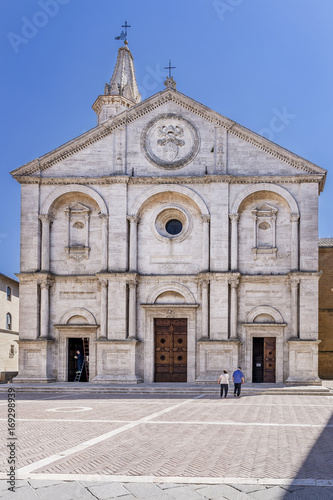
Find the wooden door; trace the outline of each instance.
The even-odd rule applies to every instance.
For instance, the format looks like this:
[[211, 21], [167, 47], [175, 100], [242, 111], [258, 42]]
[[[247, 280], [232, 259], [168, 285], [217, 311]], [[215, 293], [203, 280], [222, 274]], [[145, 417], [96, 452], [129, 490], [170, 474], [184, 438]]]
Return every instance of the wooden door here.
[[275, 383], [276, 358], [276, 337], [269, 337], [264, 339], [264, 382], [269, 383]]
[[187, 382], [187, 319], [156, 318], [154, 321], [155, 347], [155, 382]]

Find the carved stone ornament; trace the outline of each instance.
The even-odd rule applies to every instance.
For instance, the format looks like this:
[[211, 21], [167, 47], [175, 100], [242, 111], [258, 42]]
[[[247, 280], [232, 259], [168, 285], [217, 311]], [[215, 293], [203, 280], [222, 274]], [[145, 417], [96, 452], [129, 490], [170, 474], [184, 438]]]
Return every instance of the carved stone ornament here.
[[142, 149], [147, 159], [156, 166], [168, 169], [176, 169], [181, 168], [193, 160], [198, 152], [200, 143], [198, 131], [192, 123], [180, 116], [175, 114], [162, 114], [149, 122], [142, 135], [141, 142]]

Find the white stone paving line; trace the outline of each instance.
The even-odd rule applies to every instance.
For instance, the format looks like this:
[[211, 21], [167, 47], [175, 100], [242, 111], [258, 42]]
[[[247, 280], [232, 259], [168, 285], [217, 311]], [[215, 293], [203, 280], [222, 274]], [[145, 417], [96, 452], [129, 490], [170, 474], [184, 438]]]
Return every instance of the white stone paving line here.
[[[333, 424], [325, 425], [327, 424], [305, 424], [283, 423], [266, 423], [223, 421], [169, 421], [151, 420], [151, 421], [144, 422], [148, 424], [165, 424], [170, 425], [174, 424], [189, 425], [221, 425], [244, 426], [264, 426], [271, 427], [269, 426], [286, 427], [301, 427], [320, 428], [324, 429], [329, 428], [333, 428]], [[139, 422], [134, 420], [107, 420], [85, 419], [59, 419], [41, 418], [37, 419], [33, 418], [16, 418], [16, 421], [29, 422], [67, 422], [80, 423], [134, 423]], [[0, 418], [0, 421], [7, 421], [7, 418]]]
[[[219, 477], [194, 477], [173, 476], [169, 477], [163, 476], [133, 476], [117, 475], [77, 474], [31, 473], [28, 478], [18, 477], [18, 479], [40, 480], [75, 481], [109, 482], [132, 483], [162, 483], [166, 484], [170, 483], [181, 484], [209, 484], [214, 485], [227, 484], [234, 485], [238, 484], [242, 485], [285, 486], [310, 486], [333, 487], [333, 478], [328, 480], [310, 478], [306, 479], [278, 478], [241, 478], [227, 477], [223, 478]], [[2, 473], [0, 479], [7, 479], [6, 475]]]
[[157, 421], [151, 421], [146, 423], [153, 424], [179, 424], [183, 425], [187, 424], [192, 425], [221, 425], [244, 426], [264, 426], [271, 427], [269, 426], [286, 427], [309, 427], [320, 428], [324, 429], [333, 427], [333, 424], [325, 425], [327, 424], [305, 424], [283, 423], [267, 423], [245, 422], [223, 421], [216, 422], [218, 421], [161, 421], [155, 420]]
[[[170, 411], [171, 411], [189, 403], [192, 400], [186, 400], [163, 410], [161, 410], [131, 423], [125, 425], [117, 429], [93, 438], [58, 454], [55, 454], [28, 465], [17, 470], [17, 475], [18, 479], [27, 479], [32, 471], [50, 464], [63, 458], [81, 451], [96, 444], [106, 440], [116, 435], [126, 431]], [[204, 394], [197, 397], [194, 399], [204, 397]]]

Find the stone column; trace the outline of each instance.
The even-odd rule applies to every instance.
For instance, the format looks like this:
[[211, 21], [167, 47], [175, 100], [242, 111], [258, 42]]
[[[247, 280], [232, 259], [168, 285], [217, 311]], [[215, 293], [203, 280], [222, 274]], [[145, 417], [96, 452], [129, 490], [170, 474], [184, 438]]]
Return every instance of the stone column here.
[[101, 272], [106, 271], [107, 273], [108, 269], [108, 224], [109, 216], [106, 214], [100, 214], [100, 216], [99, 216], [102, 220], [102, 242], [101, 263]]
[[127, 219], [129, 220], [130, 224], [130, 234], [129, 257], [129, 271], [132, 272], [136, 272], [137, 270], [137, 226], [139, 222], [139, 218], [134, 216], [128, 216]]
[[202, 244], [203, 252], [203, 272], [205, 272], [209, 271], [210, 267], [210, 216], [208, 215], [201, 215], [201, 216], [203, 223], [203, 240]]
[[231, 270], [235, 272], [238, 268], [238, 228], [239, 214], [231, 214], [229, 215], [231, 222]]
[[298, 298], [299, 282], [299, 278], [295, 277], [291, 277], [290, 279], [291, 289], [291, 337], [294, 338], [299, 338], [298, 320], [299, 302]]
[[238, 307], [237, 292], [237, 288], [239, 284], [239, 279], [235, 278], [237, 279], [231, 279], [230, 282], [231, 287], [230, 304], [230, 338], [237, 338], [237, 321]]
[[202, 333], [201, 338], [206, 339], [210, 338], [209, 337], [209, 281], [207, 280], [202, 280], [201, 282], [202, 300], [201, 309], [202, 307]]
[[48, 279], [44, 281], [40, 282], [41, 295], [40, 298], [40, 338], [49, 338], [49, 289], [52, 284]]
[[106, 339], [107, 337], [107, 322], [108, 300], [108, 281], [109, 280], [100, 278], [99, 280], [101, 287], [101, 308], [100, 329], [100, 333], [99, 338]]
[[39, 215], [39, 219], [40, 219], [42, 223], [41, 246], [41, 265], [40, 267], [41, 271], [49, 271], [50, 263], [50, 225], [53, 219], [48, 215]]
[[291, 269], [294, 270], [298, 270], [299, 268], [299, 263], [298, 265], [299, 259], [299, 245], [298, 241], [299, 235], [298, 237], [299, 227], [299, 215], [295, 214], [291, 214], [290, 220], [291, 222]]
[[136, 315], [136, 281], [132, 280], [128, 282], [129, 288], [129, 301], [128, 324], [128, 338], [135, 339], [136, 337], [136, 324], [137, 320]]

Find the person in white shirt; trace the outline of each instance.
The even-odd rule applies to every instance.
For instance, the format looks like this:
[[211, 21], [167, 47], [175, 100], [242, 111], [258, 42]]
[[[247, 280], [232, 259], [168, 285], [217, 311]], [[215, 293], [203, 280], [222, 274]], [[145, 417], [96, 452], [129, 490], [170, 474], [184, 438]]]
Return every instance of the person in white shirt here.
[[218, 380], [218, 382], [220, 385], [220, 398], [224, 397], [223, 396], [223, 388], [225, 393], [224, 399], [225, 398], [227, 398], [229, 383], [229, 375], [227, 371], [228, 370], [223, 370], [223, 372], [220, 376]]

